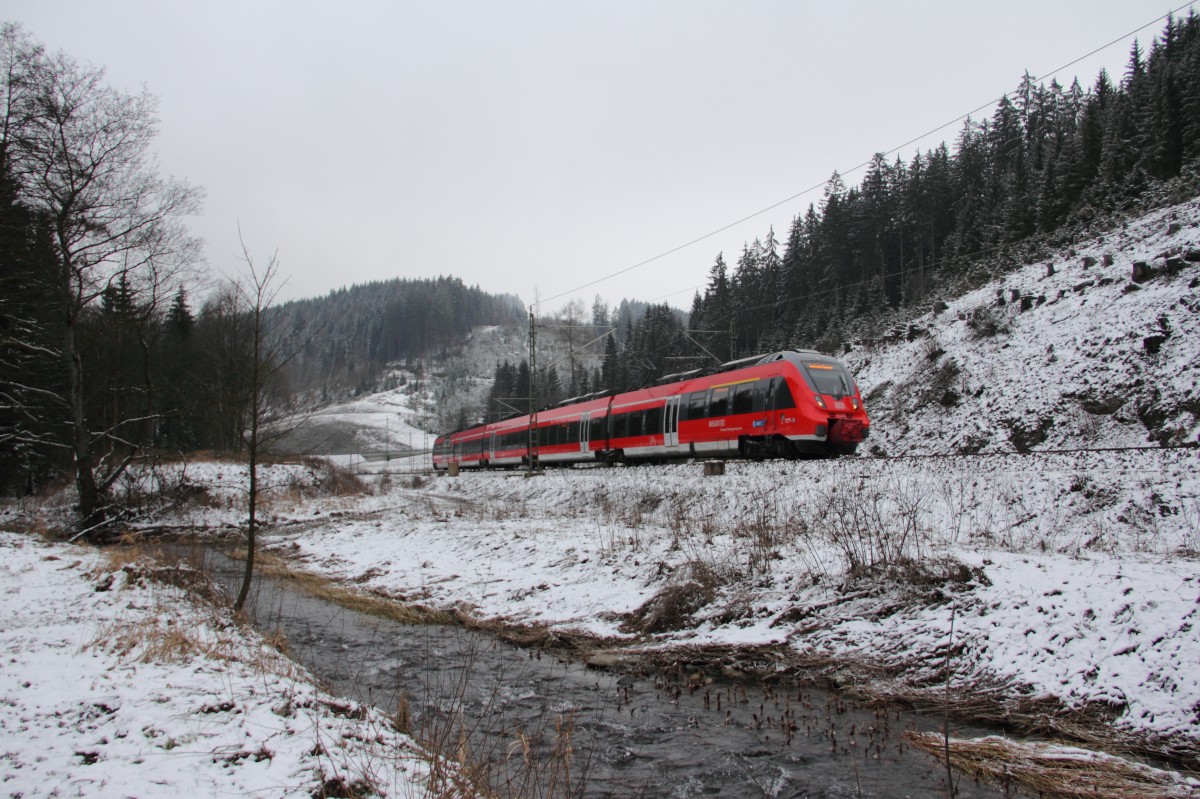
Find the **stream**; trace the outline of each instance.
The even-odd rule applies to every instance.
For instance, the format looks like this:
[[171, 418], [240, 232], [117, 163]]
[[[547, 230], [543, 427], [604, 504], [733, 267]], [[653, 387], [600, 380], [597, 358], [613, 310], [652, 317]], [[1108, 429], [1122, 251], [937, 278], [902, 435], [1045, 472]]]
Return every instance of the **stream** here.
[[[248, 608], [257, 626], [267, 633], [283, 632], [293, 657], [315, 673], [333, 693], [408, 716], [413, 734], [443, 752], [487, 767], [490, 781], [508, 796], [657, 797], [776, 797], [780, 799], [860, 797], [947, 797], [945, 765], [906, 744], [903, 730], [941, 730], [941, 717], [890, 708], [869, 708], [787, 677], [762, 680], [708, 678], [703, 674], [595, 670], [551, 652], [513, 647], [487, 635], [452, 626], [412, 626], [349, 610], [267, 577], [257, 576]], [[236, 591], [243, 564], [208, 548], [204, 566], [232, 594]], [[956, 797], [1016, 796], [1015, 791], [979, 785], [956, 771]], [[972, 737], [993, 731], [952, 722], [952, 735]]]

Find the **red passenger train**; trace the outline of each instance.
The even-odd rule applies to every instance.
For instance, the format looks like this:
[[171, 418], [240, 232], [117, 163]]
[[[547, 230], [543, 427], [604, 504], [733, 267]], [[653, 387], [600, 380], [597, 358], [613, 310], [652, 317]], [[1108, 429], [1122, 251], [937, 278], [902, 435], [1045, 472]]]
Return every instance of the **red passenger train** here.
[[[792, 457], [852, 454], [869, 433], [869, 422], [854, 378], [840, 361], [816, 352], [800, 350], [779, 352], [732, 362], [717, 368], [671, 376], [650, 387], [623, 393], [576, 398], [537, 413], [537, 461], [546, 464], [659, 460], [698, 457]], [[474, 426], [438, 437], [433, 448], [433, 466], [440, 471], [453, 462], [464, 468], [513, 467], [529, 463], [530, 415]]]

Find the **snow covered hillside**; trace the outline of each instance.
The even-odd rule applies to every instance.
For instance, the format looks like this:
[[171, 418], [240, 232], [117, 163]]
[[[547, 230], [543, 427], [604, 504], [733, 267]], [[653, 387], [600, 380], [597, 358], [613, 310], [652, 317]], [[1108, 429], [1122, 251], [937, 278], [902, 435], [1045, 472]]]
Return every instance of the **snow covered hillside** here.
[[[528, 358], [528, 329], [521, 326], [491, 326], [474, 329], [458, 351], [404, 366], [395, 364], [380, 379], [383, 390], [322, 408], [303, 418], [298, 427], [273, 446], [277, 451], [289, 453], [366, 456], [372, 460], [428, 450], [437, 434], [476, 420], [484, 406], [498, 365], [505, 362], [515, 365]], [[549, 327], [540, 338], [539, 355], [543, 364], [555, 366], [561, 374], [568, 354], [592, 337], [585, 331], [573, 334]], [[598, 344], [574, 355], [578, 363], [589, 370], [599, 366], [602, 349]]]
[[874, 424], [868, 450], [890, 454], [997, 452], [1056, 448], [1134, 446], [1155, 442], [1175, 444], [1200, 442], [1200, 199], [1150, 214], [1021, 268], [948, 303], [946, 309], [919, 317], [894, 337], [844, 355], [858, 381]]

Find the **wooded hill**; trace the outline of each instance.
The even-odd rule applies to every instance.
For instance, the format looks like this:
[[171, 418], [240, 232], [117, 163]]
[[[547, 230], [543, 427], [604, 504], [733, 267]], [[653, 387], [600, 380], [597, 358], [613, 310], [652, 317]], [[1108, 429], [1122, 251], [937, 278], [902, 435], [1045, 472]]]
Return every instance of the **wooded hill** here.
[[[731, 267], [720, 254], [710, 268], [706, 289], [695, 298], [690, 315], [692, 329], [717, 332], [696, 335], [718, 358], [729, 359], [784, 347], [809, 347], [836, 352], [845, 340], [871, 335], [885, 325], [890, 310], [919, 305], [932, 295], [949, 298], [980, 263], [1032, 261], [1042, 249], [1083, 234], [1109, 216], [1183, 200], [1197, 191], [1200, 156], [1200, 19], [1191, 14], [1184, 20], [1170, 19], [1147, 50], [1135, 42], [1123, 75], [1115, 79], [1103, 70], [1086, 91], [1078, 82], [1038, 84], [1026, 73], [1013, 91], [1000, 100], [990, 119], [966, 121], [952, 149], [944, 144], [905, 161], [876, 154], [859, 185], [850, 187], [835, 173], [827, 184], [823, 199], [796, 218], [782, 243], [773, 230], [744, 248]], [[678, 355], [698, 353], [680, 345]]]
[[460, 346], [472, 329], [482, 326], [524, 324], [527, 312], [517, 295], [494, 295], [464, 284], [459, 278], [444, 276], [431, 279], [393, 279], [337, 289], [324, 297], [289, 302], [272, 309], [270, 324], [291, 332], [301, 346], [288, 369], [295, 390], [311, 393], [321, 401], [378, 389], [378, 382], [388, 364], [402, 362], [409, 365], [428, 358], [444, 359], [448, 352]]

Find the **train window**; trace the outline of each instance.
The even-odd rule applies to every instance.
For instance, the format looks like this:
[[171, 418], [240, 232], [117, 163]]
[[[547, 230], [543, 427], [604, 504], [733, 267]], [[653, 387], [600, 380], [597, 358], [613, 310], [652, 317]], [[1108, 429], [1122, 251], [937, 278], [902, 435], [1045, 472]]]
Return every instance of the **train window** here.
[[627, 414], [628, 422], [628, 428], [627, 435], [632, 436], [640, 436], [643, 434], [644, 412], [636, 412]]
[[754, 382], [754, 387], [752, 411], [755, 413], [761, 413], [766, 409], [767, 401], [769, 394], [770, 382], [765, 379]]
[[733, 396], [731, 414], [743, 414], [752, 412], [753, 408], [754, 382], [746, 382], [735, 387]]
[[645, 429], [645, 433], [649, 435], [655, 435], [662, 432], [663, 422], [663, 406], [656, 406], [646, 411]]
[[771, 381], [775, 384], [773, 402], [773, 408], [777, 410], [790, 409], [796, 407], [789, 387], [785, 379], [780, 378], [776, 378]]
[[705, 417], [707, 395], [707, 391], [698, 391], [690, 394], [688, 398], [687, 413], [687, 419], [701, 419]]
[[728, 411], [729, 386], [712, 389], [708, 413], [709, 417], [718, 417], [727, 415]]
[[593, 441], [601, 441], [607, 438], [606, 427], [607, 417], [591, 418], [590, 425], [590, 429], [589, 438]]
[[613, 414], [611, 426], [612, 438], [623, 438], [627, 436], [628, 426], [628, 414]]

